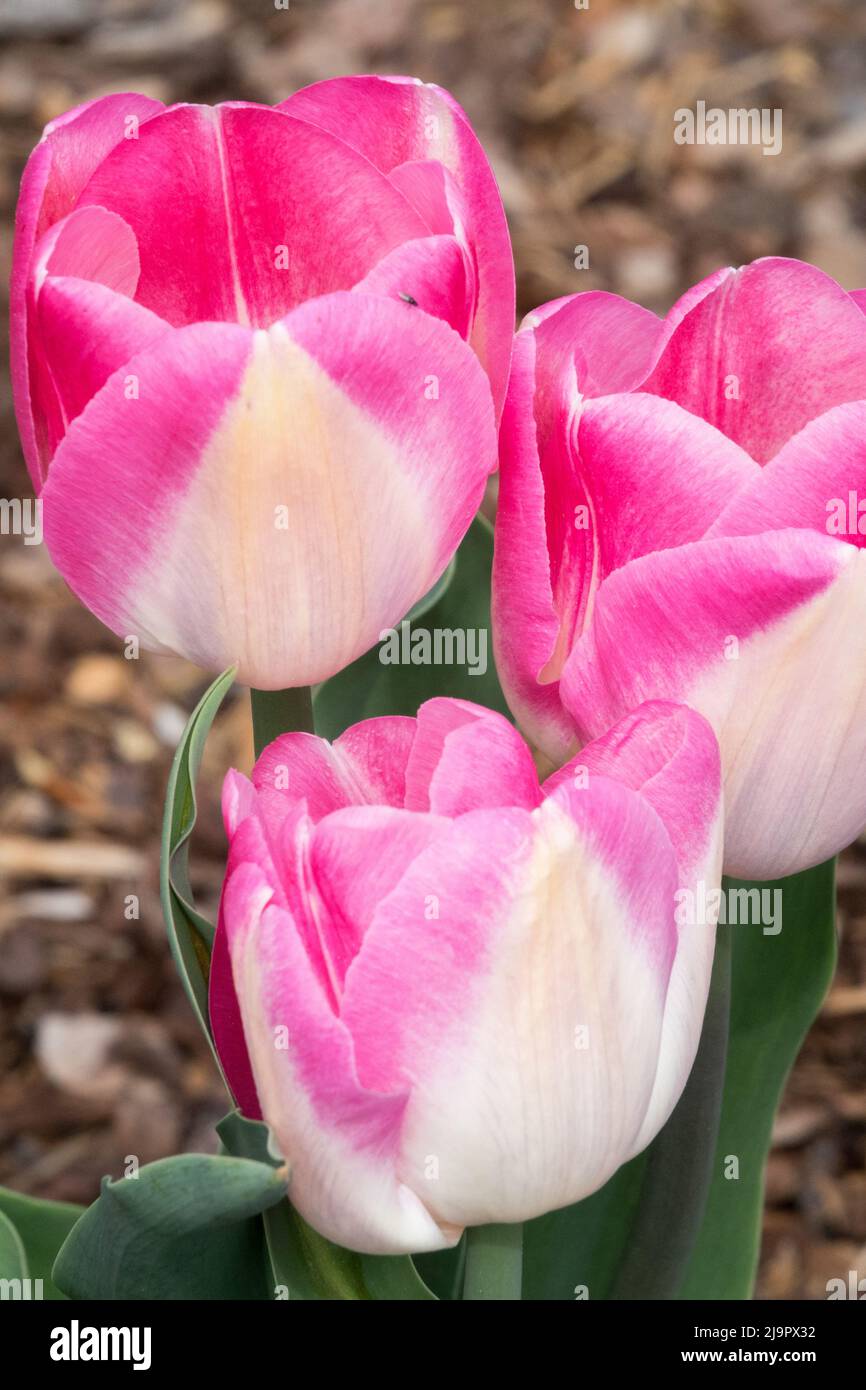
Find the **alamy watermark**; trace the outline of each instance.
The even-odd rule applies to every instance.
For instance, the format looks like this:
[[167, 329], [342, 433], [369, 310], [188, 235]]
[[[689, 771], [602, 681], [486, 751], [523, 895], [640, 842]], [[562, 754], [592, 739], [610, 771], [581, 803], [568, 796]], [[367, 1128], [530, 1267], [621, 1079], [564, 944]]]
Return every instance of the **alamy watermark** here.
[[70, 1326], [56, 1326], [51, 1332], [50, 1358], [54, 1361], [120, 1361], [131, 1362], [133, 1371], [148, 1370], [151, 1364], [152, 1328], [146, 1327], [81, 1325], [78, 1319], [72, 1319]]
[[413, 628], [409, 620], [405, 618], [398, 629], [388, 628], [379, 633], [379, 661], [386, 665], [456, 665], [466, 667], [469, 675], [482, 676], [487, 672], [488, 648], [488, 633], [486, 628], [448, 629]]
[[42, 499], [26, 498], [16, 498], [8, 499], [0, 498], [0, 535], [21, 535], [26, 545], [41, 544], [43, 537], [42, 512]]
[[675, 920], [679, 926], [760, 925], [764, 935], [778, 935], [782, 929], [782, 890], [766, 888], [708, 888], [705, 880], [699, 880], [694, 888], [679, 888], [675, 894]]
[[680, 145], [760, 145], [764, 156], [778, 155], [782, 148], [782, 110], [778, 108], [707, 108], [706, 101], [698, 100], [694, 111], [689, 108], [678, 108], [674, 113], [674, 142]]
[[835, 1277], [828, 1280], [825, 1287], [828, 1301], [847, 1300], [862, 1301], [866, 1300], [866, 1278], [861, 1278], [858, 1270], [848, 1270], [847, 1279], [840, 1277]]
[[0, 1278], [0, 1301], [29, 1301], [33, 1300], [40, 1301], [44, 1299], [43, 1279], [39, 1278], [35, 1279], [15, 1277], [11, 1278]]
[[856, 490], [849, 490], [846, 498], [830, 498], [826, 504], [826, 531], [832, 535], [866, 535], [866, 498], [860, 499]]

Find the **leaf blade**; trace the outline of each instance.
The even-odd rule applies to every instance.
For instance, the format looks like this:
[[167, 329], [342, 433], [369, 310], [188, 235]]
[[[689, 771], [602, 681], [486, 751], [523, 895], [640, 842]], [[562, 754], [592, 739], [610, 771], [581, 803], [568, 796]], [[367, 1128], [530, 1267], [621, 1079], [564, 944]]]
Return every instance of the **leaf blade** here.
[[77, 1299], [262, 1299], [271, 1297], [260, 1214], [285, 1199], [286, 1172], [251, 1160], [199, 1154], [182, 1154], [144, 1166], [137, 1176], [104, 1181], [99, 1199], [81, 1215], [60, 1249], [54, 1267], [54, 1279], [64, 1294]]
[[[750, 1299], [759, 1257], [765, 1166], [776, 1109], [789, 1071], [830, 986], [836, 962], [835, 906], [835, 860], [773, 884], [748, 884], [730, 880], [728, 887], [782, 892], [783, 930], [775, 936], [753, 927], [735, 927], [728, 1073], [715, 1158], [715, 1170], [702, 1229], [678, 1297], [685, 1299]], [[738, 1156], [740, 1175], [735, 1181], [724, 1176], [727, 1156]]]
[[[66, 1297], [55, 1285], [52, 1278], [52, 1269], [57, 1252], [71, 1229], [85, 1209], [76, 1205], [32, 1197], [4, 1188], [0, 1188], [0, 1213], [14, 1228], [24, 1250], [29, 1277], [43, 1280], [43, 1297], [49, 1300], [62, 1300]], [[0, 1267], [0, 1278], [6, 1273]]]
[[175, 754], [167, 785], [161, 847], [160, 884], [163, 911], [172, 955], [186, 993], [204, 1034], [213, 1045], [208, 1014], [207, 991], [208, 968], [215, 927], [195, 909], [190, 888], [188, 867], [189, 841], [196, 823], [197, 809], [195, 784], [208, 734], [218, 711], [234, 680], [234, 667], [218, 677], [203, 695], [187, 724]]

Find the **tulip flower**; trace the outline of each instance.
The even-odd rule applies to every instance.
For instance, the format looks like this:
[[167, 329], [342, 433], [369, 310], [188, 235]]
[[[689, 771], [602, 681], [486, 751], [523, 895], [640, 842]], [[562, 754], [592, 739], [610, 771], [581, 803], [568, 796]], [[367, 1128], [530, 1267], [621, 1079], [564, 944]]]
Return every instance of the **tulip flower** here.
[[541, 786], [529, 748], [506, 719], [467, 702], [433, 698], [413, 718], [387, 717], [361, 722], [330, 744], [310, 734], [285, 733], [263, 751], [250, 780], [229, 772], [222, 800], [230, 848], [211, 974], [211, 1019], [218, 1052], [235, 1096], [247, 1116], [263, 1115], [290, 1169], [289, 1198], [307, 1221], [341, 1245], [368, 1252], [416, 1252], [450, 1246], [466, 1225], [518, 1221], [575, 1201], [594, 1190], [655, 1135], [672, 1110], [693, 1063], [707, 995], [715, 934], [713, 922], [679, 926], [681, 893], [718, 888], [721, 857], [720, 765], [716, 740], [702, 716], [670, 703], [647, 704], [627, 717]]
[[850, 842], [866, 822], [866, 668], [855, 650], [866, 625], [866, 514], [866, 396], [866, 320], [860, 299], [811, 266], [781, 258], [717, 273], [688, 292], [663, 320], [615, 296], [592, 292], [557, 301], [530, 315], [517, 337], [511, 386], [503, 422], [493, 601], [496, 662], [510, 706], [524, 729], [557, 764], [645, 699], [686, 702], [709, 718], [721, 745], [726, 811], [725, 871], [750, 879], [783, 876], [822, 862]]
[[55, 563], [77, 595], [115, 632], [218, 670], [237, 662], [241, 680], [270, 690], [324, 680], [372, 646], [439, 578], [471, 521], [496, 458], [495, 421], [503, 401], [513, 334], [513, 266], [504, 215], [491, 171], [465, 116], [446, 92], [410, 80], [367, 77], [320, 83], [272, 109], [248, 103], [170, 107], [129, 93], [96, 100], [51, 123], [25, 169], [18, 212], [12, 290], [14, 396], [24, 450], [43, 505], [45, 540]]

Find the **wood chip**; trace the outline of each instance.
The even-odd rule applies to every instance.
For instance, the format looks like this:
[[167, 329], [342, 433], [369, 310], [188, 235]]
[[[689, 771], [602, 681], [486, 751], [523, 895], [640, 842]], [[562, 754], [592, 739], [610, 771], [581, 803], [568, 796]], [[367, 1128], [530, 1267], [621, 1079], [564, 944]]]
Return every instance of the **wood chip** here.
[[45, 841], [19, 836], [2, 836], [0, 840], [0, 872], [10, 877], [29, 878], [134, 880], [142, 875], [146, 861], [145, 855], [130, 846], [100, 841], [70, 840]]

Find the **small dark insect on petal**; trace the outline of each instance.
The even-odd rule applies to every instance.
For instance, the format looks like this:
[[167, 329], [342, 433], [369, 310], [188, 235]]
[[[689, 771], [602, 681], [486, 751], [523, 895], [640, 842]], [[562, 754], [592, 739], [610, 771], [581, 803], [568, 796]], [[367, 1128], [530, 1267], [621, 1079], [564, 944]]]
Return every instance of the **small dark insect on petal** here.
[[414, 297], [404, 292], [399, 292], [399, 298], [405, 302], [416, 307], [418, 302]]

